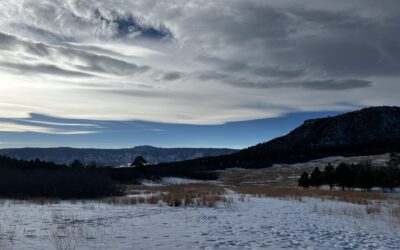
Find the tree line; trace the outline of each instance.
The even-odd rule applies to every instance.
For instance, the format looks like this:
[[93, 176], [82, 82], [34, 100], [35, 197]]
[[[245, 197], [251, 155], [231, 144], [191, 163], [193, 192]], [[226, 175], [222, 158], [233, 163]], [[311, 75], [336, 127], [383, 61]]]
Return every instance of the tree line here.
[[121, 195], [122, 193], [120, 182], [117, 180], [118, 174], [115, 179], [110, 173], [103, 169], [95, 168], [89, 168], [80, 164], [76, 161], [69, 166], [57, 164], [50, 162], [45, 162], [38, 159], [29, 161], [15, 159], [5, 156], [0, 156], [0, 198], [19, 198], [44, 197], [70, 199], [75, 198], [96, 198], [114, 195]]
[[368, 191], [375, 187], [380, 187], [384, 192], [393, 191], [396, 187], [400, 187], [400, 155], [396, 154], [391, 154], [391, 158], [386, 167], [373, 167], [370, 162], [363, 162], [356, 164], [351, 164], [341, 163], [335, 168], [330, 164], [326, 165], [322, 172], [317, 166], [310, 175], [307, 171], [303, 172], [303, 173], [298, 181], [298, 185], [303, 188], [314, 187], [318, 188], [322, 185], [326, 185], [330, 187], [331, 191], [335, 186], [339, 187], [343, 190], [348, 189], [360, 188], [364, 191]]
[[91, 198], [96, 198], [124, 194], [124, 184], [138, 184], [144, 179], [159, 179], [160, 177], [173, 176], [186, 177], [200, 179], [215, 179], [218, 177], [217, 173], [206, 173], [178, 168], [165, 168], [157, 166], [152, 166], [141, 156], [137, 157], [129, 167], [116, 168], [110, 167], [101, 167], [93, 162], [85, 165], [80, 160], [75, 160], [68, 165], [42, 161], [38, 159], [32, 160], [20, 160], [0, 155], [0, 198], [19, 198], [42, 197], [48, 197], [68, 199]]

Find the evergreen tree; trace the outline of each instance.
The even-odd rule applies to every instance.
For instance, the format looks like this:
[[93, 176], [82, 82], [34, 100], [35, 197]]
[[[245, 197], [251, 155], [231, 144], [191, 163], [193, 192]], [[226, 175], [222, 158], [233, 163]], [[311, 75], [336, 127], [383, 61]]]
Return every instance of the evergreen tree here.
[[73, 168], [84, 168], [84, 164], [80, 161], [81, 160], [75, 159], [69, 166]]
[[132, 162], [130, 166], [135, 167], [141, 167], [147, 165], [148, 165], [148, 163], [143, 156], [137, 156], [135, 160]]
[[319, 169], [319, 167], [316, 167], [311, 174], [311, 185], [316, 187], [319, 188], [319, 187], [322, 183], [322, 173]]
[[355, 186], [360, 188], [364, 191], [369, 190], [373, 187], [373, 177], [370, 166], [369, 164], [364, 164], [366, 165], [361, 164], [359, 166], [358, 164], [358, 169], [354, 183], [355, 183]]
[[393, 191], [395, 187], [399, 186], [400, 170], [398, 167], [389, 166], [385, 168], [380, 168], [379, 170], [375, 171], [374, 178], [374, 185], [382, 188], [383, 192]]
[[332, 190], [334, 186], [335, 182], [335, 170], [333, 166], [329, 163], [325, 168], [325, 169], [323, 173], [323, 182], [324, 184], [328, 184], [330, 188], [330, 190]]
[[344, 190], [345, 188], [348, 184], [348, 177], [347, 177], [350, 171], [349, 167], [348, 165], [344, 163], [340, 163], [336, 169], [335, 174], [335, 182]]
[[96, 168], [97, 168], [97, 162], [95, 161], [90, 161], [86, 166], [86, 168], [93, 168], [91, 169]]
[[303, 172], [298, 182], [298, 184], [299, 186], [304, 188], [308, 188], [310, 183], [309, 182], [309, 175], [306, 171], [304, 172]]
[[390, 156], [390, 161], [388, 162], [388, 166], [391, 167], [400, 167], [400, 154], [396, 153], [391, 153]]

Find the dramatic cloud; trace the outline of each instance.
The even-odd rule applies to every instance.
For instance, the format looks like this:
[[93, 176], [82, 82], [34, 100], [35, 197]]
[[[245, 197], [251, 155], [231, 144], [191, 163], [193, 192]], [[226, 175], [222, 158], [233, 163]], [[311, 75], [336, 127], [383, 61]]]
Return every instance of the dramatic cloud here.
[[398, 82], [400, 75], [400, 17], [397, 11], [400, 5], [397, 0], [388, 0], [383, 4], [370, 0], [332, 1], [264, 0], [223, 0], [219, 1], [181, 0], [162, 1], [144, 0], [127, 1], [123, 0], [16, 0], [0, 2], [0, 118], [0, 131], [31, 131], [51, 133], [98, 133], [101, 129], [85, 126], [73, 126], [35, 123], [30, 114], [37, 113], [68, 119], [101, 120], [136, 120], [188, 124], [214, 124], [279, 116], [288, 112], [340, 110], [369, 105], [400, 105], [400, 86]]

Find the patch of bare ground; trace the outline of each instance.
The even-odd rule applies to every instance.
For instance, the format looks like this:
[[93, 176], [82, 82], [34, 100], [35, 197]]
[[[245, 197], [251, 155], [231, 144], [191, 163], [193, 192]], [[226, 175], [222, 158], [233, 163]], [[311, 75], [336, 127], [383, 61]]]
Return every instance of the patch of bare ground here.
[[282, 168], [277, 168], [255, 169], [248, 169], [226, 170], [221, 172], [220, 176], [220, 180], [224, 183], [230, 186], [245, 185], [255, 185], [278, 186], [288, 186], [293, 187], [297, 186], [298, 179], [301, 174], [305, 169], [301, 168], [302, 169], [297, 168], [286, 167]]

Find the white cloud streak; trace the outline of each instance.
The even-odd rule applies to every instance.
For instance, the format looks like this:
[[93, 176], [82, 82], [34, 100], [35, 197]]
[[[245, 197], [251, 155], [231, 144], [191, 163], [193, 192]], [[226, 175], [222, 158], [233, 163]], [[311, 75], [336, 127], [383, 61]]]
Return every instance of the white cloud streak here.
[[61, 129], [38, 126], [35, 126], [20, 124], [9, 122], [1, 122], [0, 125], [0, 132], [31, 132], [47, 134], [68, 135], [76, 135], [89, 134], [93, 134], [97, 133], [97, 131], [73, 130], [65, 130]]

